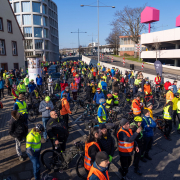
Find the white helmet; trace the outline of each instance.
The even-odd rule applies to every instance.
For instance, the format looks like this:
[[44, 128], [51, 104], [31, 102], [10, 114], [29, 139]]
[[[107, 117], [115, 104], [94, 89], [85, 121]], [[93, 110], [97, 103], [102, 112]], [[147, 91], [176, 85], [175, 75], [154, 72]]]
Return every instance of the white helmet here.
[[105, 103], [107, 101], [103, 98], [102, 97], [99, 101], [100, 105], [102, 103]]
[[168, 88], [169, 90], [174, 88], [172, 87], [174, 86], [169, 86]]

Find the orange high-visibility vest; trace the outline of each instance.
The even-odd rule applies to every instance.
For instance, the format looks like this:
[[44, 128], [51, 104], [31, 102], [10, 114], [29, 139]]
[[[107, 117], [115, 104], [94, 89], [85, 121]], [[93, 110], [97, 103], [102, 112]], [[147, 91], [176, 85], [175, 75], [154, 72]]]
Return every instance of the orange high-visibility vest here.
[[100, 152], [101, 150], [99, 144], [95, 142], [91, 142], [89, 143], [85, 143], [85, 150], [84, 165], [85, 169], [89, 171], [92, 165], [91, 164], [91, 157], [89, 156], [88, 151], [90, 147], [91, 146], [95, 144], [98, 148]]
[[78, 88], [76, 81], [75, 84], [71, 83], [71, 90], [77, 90]]
[[131, 129], [129, 129], [129, 132], [131, 133], [129, 133], [121, 128], [120, 129], [117, 134], [118, 142], [118, 150], [121, 152], [127, 153], [131, 153], [134, 149], [134, 141], [130, 143], [131, 142], [120, 141], [119, 138], [119, 134], [121, 131], [125, 133], [126, 133], [127, 136], [130, 137], [134, 134], [133, 133]]
[[[132, 102], [132, 106], [133, 114], [135, 115], [139, 115], [141, 112], [141, 108], [140, 110], [135, 107], [136, 106], [139, 106], [140, 109], [140, 104], [138, 100], [134, 99]], [[136, 102], [136, 105], [135, 104]]]
[[109, 177], [108, 170], [106, 170], [106, 174], [107, 178], [105, 177], [103, 173], [99, 170], [95, 168], [94, 168], [93, 164], [88, 175], [87, 180], [89, 180], [89, 179], [92, 175], [93, 174], [99, 178], [101, 180], [109, 180]]
[[169, 90], [166, 94], [166, 103], [168, 103], [169, 101], [173, 101], [171, 100], [175, 97], [174, 96], [173, 92]]

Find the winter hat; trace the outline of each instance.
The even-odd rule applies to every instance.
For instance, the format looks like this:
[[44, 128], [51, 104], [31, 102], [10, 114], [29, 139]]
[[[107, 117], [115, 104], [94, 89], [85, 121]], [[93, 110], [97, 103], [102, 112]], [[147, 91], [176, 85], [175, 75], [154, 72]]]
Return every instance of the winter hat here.
[[100, 123], [102, 124], [99, 124], [99, 129], [103, 129], [107, 127], [106, 126], [104, 123]]
[[120, 122], [120, 125], [123, 126], [127, 123], [129, 122], [126, 118], [122, 118]]
[[106, 160], [109, 160], [109, 156], [108, 155], [105, 151], [100, 151], [102, 152], [98, 152], [96, 155], [96, 160], [95, 160], [98, 166], [101, 162], [102, 162]]

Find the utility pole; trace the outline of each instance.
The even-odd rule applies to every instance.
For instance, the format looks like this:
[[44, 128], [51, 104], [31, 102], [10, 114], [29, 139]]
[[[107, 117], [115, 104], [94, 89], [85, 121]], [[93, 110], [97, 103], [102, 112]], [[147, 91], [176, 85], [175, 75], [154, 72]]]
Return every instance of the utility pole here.
[[[92, 36], [92, 53], [93, 53], [93, 48], [94, 50], [93, 45], [93, 37], [98, 35], [93, 35], [93, 32], [92, 35], [88, 35], [88, 36]], [[92, 54], [92, 55], [93, 55], [93, 54]]]
[[79, 61], [80, 59], [80, 46], [79, 33], [88, 33], [86, 32], [79, 32], [79, 30], [78, 28], [78, 32], [70, 32], [73, 33], [78, 33], [78, 40], [79, 52]]

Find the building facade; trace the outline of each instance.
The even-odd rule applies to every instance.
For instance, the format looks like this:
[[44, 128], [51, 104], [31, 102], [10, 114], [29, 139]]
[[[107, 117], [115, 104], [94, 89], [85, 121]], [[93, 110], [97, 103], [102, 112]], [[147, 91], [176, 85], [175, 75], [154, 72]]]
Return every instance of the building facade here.
[[180, 27], [176, 28], [167, 30], [160, 31], [144, 34], [141, 35], [141, 44], [145, 45], [147, 47], [147, 51], [143, 51], [141, 54], [141, 58], [143, 58], [143, 60], [149, 62], [153, 62], [157, 59], [161, 61], [164, 64], [170, 64], [176, 66], [180, 66]]
[[25, 60], [24, 53], [23, 40], [24, 38], [18, 23], [12, 9], [10, 4], [8, 0], [4, 0], [2, 4], [1, 2], [0, 9], [0, 64], [1, 68], [8, 71], [8, 70], [16, 68], [18, 69], [21, 68], [25, 69]]
[[16, 16], [18, 22], [25, 38], [24, 44], [25, 54], [26, 58], [27, 56], [38, 55], [43, 56], [43, 60], [49, 61], [58, 60], [59, 60], [59, 48], [58, 27], [58, 16], [57, 11], [58, 13], [57, 5], [51, 0], [9, 0]]

